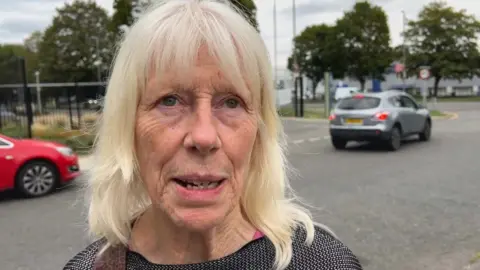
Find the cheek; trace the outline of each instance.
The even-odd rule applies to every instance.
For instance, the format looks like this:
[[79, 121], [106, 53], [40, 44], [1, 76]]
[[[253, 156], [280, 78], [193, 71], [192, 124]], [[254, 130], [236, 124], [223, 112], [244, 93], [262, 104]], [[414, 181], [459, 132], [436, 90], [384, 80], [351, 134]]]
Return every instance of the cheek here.
[[140, 174], [152, 199], [153, 199], [164, 192], [165, 181], [162, 180], [162, 171], [166, 164], [171, 158], [175, 152], [177, 143], [174, 142], [175, 138], [179, 138], [178, 134], [175, 134], [175, 129], [157, 120], [159, 119], [150, 113], [140, 114], [139, 112], [136, 124], [135, 136], [136, 152], [138, 160]]
[[235, 176], [237, 184], [241, 187], [246, 179], [254, 144], [256, 139], [257, 129], [256, 122], [252, 119], [248, 119], [243, 121], [239, 121], [234, 130], [230, 129], [231, 127], [225, 128], [219, 132], [224, 135], [223, 146], [227, 156], [228, 156], [232, 163], [235, 171]]

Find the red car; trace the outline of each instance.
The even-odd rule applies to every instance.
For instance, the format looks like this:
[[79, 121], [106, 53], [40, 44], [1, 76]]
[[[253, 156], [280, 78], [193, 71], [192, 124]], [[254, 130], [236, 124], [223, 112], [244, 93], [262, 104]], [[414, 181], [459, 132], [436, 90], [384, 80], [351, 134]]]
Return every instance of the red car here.
[[78, 163], [78, 156], [68, 147], [57, 143], [38, 140], [24, 139], [14, 139], [0, 134], [0, 191], [11, 189], [15, 189], [28, 197], [37, 197], [45, 195], [51, 192], [58, 186], [74, 179], [80, 175], [80, 171]]

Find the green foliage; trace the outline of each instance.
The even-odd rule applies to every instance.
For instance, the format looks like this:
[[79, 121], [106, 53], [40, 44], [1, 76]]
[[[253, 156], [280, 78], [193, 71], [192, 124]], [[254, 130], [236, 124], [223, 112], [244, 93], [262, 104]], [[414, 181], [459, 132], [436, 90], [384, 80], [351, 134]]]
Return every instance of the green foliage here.
[[14, 47], [18, 45], [0, 45], [0, 84], [7, 84], [18, 83], [21, 81], [20, 72], [19, 73], [20, 67], [19, 62], [18, 62], [14, 48]]
[[113, 13], [110, 25], [110, 30], [116, 37], [123, 32], [122, 27], [130, 25], [133, 23], [132, 8], [132, 0], [114, 0], [113, 7], [114, 13]]
[[[33, 134], [35, 139], [57, 142], [68, 146], [76, 152], [80, 154], [88, 153], [92, 148], [94, 146], [95, 136], [94, 134], [82, 134], [78, 132], [80, 134], [69, 134], [65, 132], [65, 129], [59, 128], [52, 128], [45, 133], [37, 134]], [[25, 138], [27, 135], [27, 128], [19, 125], [10, 125], [6, 126], [3, 126], [1, 130], [0, 129], [1, 134], [14, 138]]]
[[313, 25], [308, 27], [297, 36], [294, 41], [294, 55], [289, 57], [287, 66], [290, 71], [293, 71], [293, 57], [295, 54], [300, 73], [311, 79], [313, 84], [311, 89], [315, 89], [317, 84], [322, 81], [324, 72], [331, 71], [337, 76], [342, 77], [345, 70], [342, 70], [342, 66], [337, 64], [339, 61], [338, 57], [341, 57], [342, 53], [339, 51], [342, 47], [336, 38], [336, 31], [335, 27], [324, 24], [320, 25]]
[[[368, 2], [357, 2], [351, 11], [346, 12], [342, 18], [338, 20], [334, 26], [322, 25], [313, 25], [306, 28], [294, 41], [295, 49], [294, 51], [301, 73], [311, 79], [315, 85], [323, 79], [323, 73], [329, 71], [337, 78], [342, 78], [347, 75], [359, 80], [363, 88], [367, 79], [372, 78], [382, 79], [386, 68], [390, 66], [392, 59], [392, 52], [390, 46], [390, 34], [385, 13], [379, 6], [373, 6]], [[288, 61], [288, 68], [292, 71], [293, 54]]]
[[387, 21], [387, 16], [382, 8], [371, 4], [367, 1], [362, 1], [355, 4], [352, 10], [345, 13], [343, 17], [337, 21], [337, 28], [338, 38], [344, 45], [346, 61], [346, 74], [360, 81], [363, 90], [366, 80], [369, 78], [383, 79], [383, 74], [392, 61], [392, 57], [390, 45], [390, 33]]
[[468, 15], [465, 10], [456, 11], [444, 2], [432, 2], [423, 8], [418, 17], [418, 21], [409, 21], [409, 28], [405, 34], [412, 55], [409, 58], [407, 62], [409, 69], [416, 73], [418, 67], [423, 65], [430, 66], [432, 76], [435, 80], [434, 91], [433, 95], [437, 96], [439, 81], [444, 78], [462, 79], [467, 77], [471, 77], [478, 74], [480, 55], [478, 49], [477, 37], [480, 32], [480, 22], [472, 15]]
[[106, 71], [111, 61], [113, 45], [112, 42], [112, 35], [106, 26], [110, 25], [110, 19], [105, 10], [92, 1], [84, 2], [86, 1], [75, 0], [74, 2], [58, 9], [52, 23], [46, 30], [42, 41], [39, 48], [39, 61], [41, 64], [42, 78], [51, 81], [71, 81], [75, 80], [92, 81], [96, 81], [96, 75], [97, 63], [101, 63], [101, 70]]
[[43, 38], [43, 33], [40, 31], [34, 31], [34, 32], [30, 34], [31, 35], [24, 40], [24, 45], [25, 49], [33, 53], [38, 53], [39, 47], [41, 42]]
[[257, 9], [255, 4], [253, 0], [230, 0], [235, 7], [243, 14], [253, 27], [254, 26], [259, 32], [258, 24], [256, 16], [257, 12]]
[[38, 63], [37, 54], [28, 50], [23, 45], [14, 44], [0, 45], [0, 84], [6, 84], [15, 83], [17, 84], [22, 82], [21, 73], [21, 69], [19, 61], [20, 57], [25, 59], [26, 66], [27, 70], [27, 80], [32, 83], [35, 79], [34, 73], [38, 68]]

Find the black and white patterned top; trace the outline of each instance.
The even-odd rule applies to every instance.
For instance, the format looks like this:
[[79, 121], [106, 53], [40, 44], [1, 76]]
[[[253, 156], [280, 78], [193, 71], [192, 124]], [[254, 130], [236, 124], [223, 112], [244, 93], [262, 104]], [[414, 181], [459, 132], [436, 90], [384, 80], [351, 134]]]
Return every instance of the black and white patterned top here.
[[[314, 240], [311, 246], [307, 246], [304, 242], [306, 235], [305, 230], [300, 228], [296, 230], [293, 240], [293, 258], [287, 270], [363, 270], [356, 256], [341, 242], [320, 228], [316, 226]], [[128, 251], [126, 257], [126, 270], [133, 270], [237, 270], [271, 270], [275, 255], [275, 250], [273, 245], [265, 236], [249, 243], [233, 254], [217, 260], [194, 264], [178, 265], [166, 265], [154, 264], [148, 261], [141, 255], [132, 251]], [[100, 247], [100, 241], [97, 241], [79, 253], [67, 263], [63, 270], [93, 270], [94, 263], [96, 254]]]

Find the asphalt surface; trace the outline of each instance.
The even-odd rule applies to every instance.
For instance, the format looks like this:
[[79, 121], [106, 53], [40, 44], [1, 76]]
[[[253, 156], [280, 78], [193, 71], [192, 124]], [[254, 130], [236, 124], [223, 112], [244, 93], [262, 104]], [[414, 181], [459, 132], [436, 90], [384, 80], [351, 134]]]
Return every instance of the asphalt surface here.
[[[458, 104], [441, 104], [441, 109], [460, 112], [457, 120], [434, 120], [433, 136], [431, 141], [424, 143], [413, 140], [408, 142], [397, 152], [391, 153], [370, 145], [353, 145], [347, 151], [335, 151], [330, 144], [327, 127], [324, 122], [284, 120], [289, 142], [289, 160], [295, 169], [295, 173], [291, 181], [298, 194], [310, 205], [314, 206], [314, 216], [317, 221], [330, 227], [361, 259], [365, 269], [380, 270], [406, 270], [415, 269], [450, 270], [464, 270], [475, 253], [480, 251], [480, 103], [462, 103]], [[0, 270], [24, 269], [41, 270], [61, 269], [65, 262], [88, 244], [85, 228], [82, 194], [78, 189], [79, 179], [75, 184], [45, 198], [29, 200], [19, 199], [9, 193], [0, 194]]]

